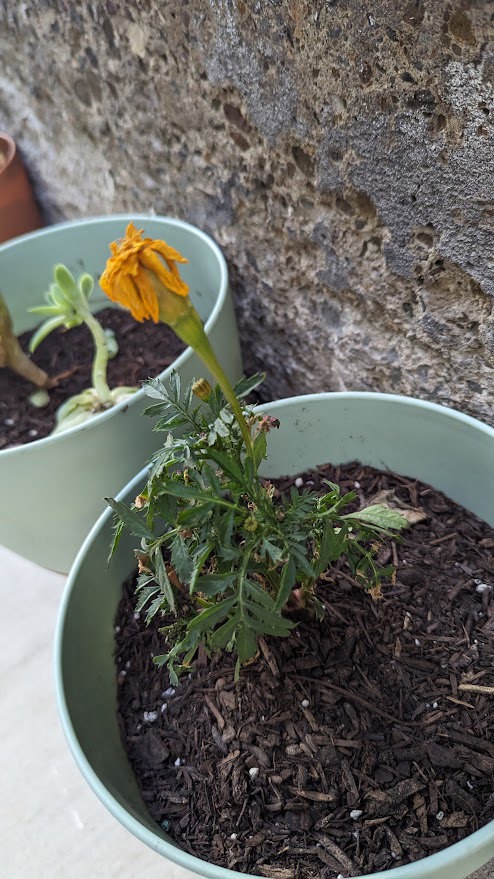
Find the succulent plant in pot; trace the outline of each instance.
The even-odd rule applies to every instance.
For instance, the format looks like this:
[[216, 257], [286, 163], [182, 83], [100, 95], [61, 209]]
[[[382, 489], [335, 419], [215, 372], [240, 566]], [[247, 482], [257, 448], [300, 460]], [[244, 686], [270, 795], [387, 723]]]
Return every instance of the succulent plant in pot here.
[[[141, 416], [146, 394], [141, 389], [128, 398], [61, 433], [37, 439], [24, 445], [0, 449], [0, 482], [11, 502], [0, 511], [0, 543], [39, 563], [58, 570], [67, 571], [83, 536], [104, 505], [100, 488], [104, 483], [116, 492], [140, 466], [142, 455], [149, 456], [159, 441], [146, 427]], [[75, 279], [87, 273], [98, 280], [106, 264], [109, 240], [122, 236], [129, 222], [140, 226], [144, 218], [139, 215], [120, 215], [63, 223], [0, 245], [0, 271], [2, 290], [18, 334], [34, 329], [36, 321], [29, 309], [39, 305], [40, 295], [52, 276], [53, 265], [62, 259]], [[236, 379], [241, 373], [240, 351], [225, 261], [217, 245], [199, 229], [174, 219], [154, 217], [146, 218], [146, 231], [157, 241], [166, 237], [172, 247], [190, 260], [183, 270], [184, 281], [190, 289], [190, 296], [205, 321], [206, 331], [223, 353], [229, 374]], [[187, 381], [197, 372], [194, 352], [188, 347], [171, 364]], [[109, 305], [105, 296], [96, 288], [91, 299], [91, 314]], [[158, 375], [168, 375], [165, 359]]]
[[[494, 854], [491, 784], [494, 754], [487, 738], [492, 691], [492, 586], [494, 429], [444, 407], [391, 395], [349, 393], [308, 395], [253, 408], [242, 400], [257, 378], [230, 386], [197, 316], [184, 302], [171, 313], [166, 293], [153, 285], [152, 308], [197, 350], [218, 386], [201, 379], [186, 389], [175, 375], [169, 386], [154, 380], [146, 388], [153, 402], [149, 412], [166, 438], [150, 464], [110, 505], [117, 517], [114, 529], [108, 512], [90, 533], [71, 571], [57, 630], [57, 688], [63, 726], [77, 761], [95, 792], [126, 827], [162, 854], [204, 876], [231, 879], [236, 876], [359, 876], [395, 879], [461, 879]], [[138, 570], [121, 595], [135, 556]], [[105, 569], [110, 537], [113, 543], [112, 564]], [[125, 303], [141, 315], [142, 300]], [[468, 712], [476, 712], [477, 721], [467, 727]], [[330, 459], [337, 468], [316, 470]], [[139, 788], [129, 766], [129, 757], [139, 780]]]

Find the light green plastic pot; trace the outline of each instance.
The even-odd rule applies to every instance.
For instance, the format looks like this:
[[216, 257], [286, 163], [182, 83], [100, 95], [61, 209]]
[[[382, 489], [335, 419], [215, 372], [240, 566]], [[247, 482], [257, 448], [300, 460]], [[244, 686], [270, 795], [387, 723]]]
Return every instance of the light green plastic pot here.
[[[141, 414], [149, 401], [142, 389], [132, 398], [64, 433], [0, 452], [0, 544], [42, 565], [63, 572], [67, 572], [84, 537], [104, 508], [103, 497], [117, 493], [147, 460], [161, 439], [152, 431], [150, 421]], [[211, 238], [195, 227], [175, 219], [131, 214], [80, 220], [55, 226], [16, 239], [0, 247], [0, 287], [10, 308], [17, 334], [34, 327], [37, 319], [26, 309], [40, 302], [52, 279], [53, 265], [62, 261], [77, 275], [87, 271], [98, 279], [110, 254], [109, 243], [123, 236], [128, 222], [132, 221], [150, 237], [164, 239], [190, 260], [181, 270], [183, 278], [190, 286], [191, 299], [205, 322], [206, 331], [229, 377], [235, 381], [242, 373], [239, 343], [232, 301], [228, 287], [228, 271], [221, 251]], [[192, 349], [187, 348], [160, 377], [166, 379], [173, 367], [186, 382], [206, 373]], [[93, 311], [112, 304], [97, 286], [92, 299]]]
[[[296, 397], [262, 406], [262, 411], [280, 418], [281, 428], [269, 435], [269, 458], [264, 467], [265, 474], [274, 477], [298, 472], [325, 462], [342, 463], [356, 459], [379, 468], [388, 468], [431, 484], [494, 526], [494, 429], [450, 409], [408, 398], [368, 393], [337, 393]], [[112, 521], [110, 511], [101, 517], [86, 540], [69, 575], [57, 627], [56, 640], [56, 685], [59, 710], [66, 738], [81, 771], [97, 796], [125, 827], [154, 850], [183, 867], [210, 879], [246, 879], [245, 875], [207, 863], [177, 848], [151, 819], [141, 799], [121, 743], [116, 717], [116, 671], [113, 658], [114, 642], [114, 617], [123, 581], [135, 566], [132, 550], [136, 540], [124, 536], [109, 570], [106, 566]], [[371, 875], [375, 879], [462, 879], [494, 856], [494, 821], [462, 841], [418, 862]], [[120, 497], [130, 501], [138, 494], [146, 474], [143, 470]]]

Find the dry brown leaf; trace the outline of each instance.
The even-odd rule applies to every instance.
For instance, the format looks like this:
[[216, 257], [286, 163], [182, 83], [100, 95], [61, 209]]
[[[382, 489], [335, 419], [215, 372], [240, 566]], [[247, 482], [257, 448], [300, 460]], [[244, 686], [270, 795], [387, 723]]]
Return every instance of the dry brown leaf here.
[[421, 508], [413, 507], [406, 504], [397, 497], [394, 490], [390, 489], [381, 491], [368, 500], [368, 504], [383, 504], [387, 506], [391, 509], [397, 511], [407, 520], [410, 525], [414, 525], [426, 520], [427, 516], [426, 512]]

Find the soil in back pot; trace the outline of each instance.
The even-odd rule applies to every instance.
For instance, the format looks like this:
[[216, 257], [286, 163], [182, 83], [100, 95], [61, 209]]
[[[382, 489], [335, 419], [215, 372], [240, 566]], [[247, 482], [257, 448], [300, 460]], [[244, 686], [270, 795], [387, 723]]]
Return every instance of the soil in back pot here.
[[[94, 350], [88, 328], [84, 325], [67, 330], [58, 329], [46, 337], [31, 358], [50, 375], [58, 377], [58, 385], [50, 391], [50, 403], [44, 408], [37, 408], [29, 403], [27, 399], [34, 389], [28, 382], [6, 369], [0, 369], [0, 450], [26, 443], [48, 436], [55, 426], [56, 410], [67, 398], [79, 393], [91, 384], [91, 372]], [[128, 312], [106, 307], [97, 314], [104, 328], [114, 331], [119, 348], [117, 356], [108, 362], [108, 380], [110, 387], [123, 386], [137, 386], [150, 377], [155, 377], [175, 361], [185, 347], [170, 329], [150, 322], [137, 323]], [[21, 346], [27, 353], [32, 330], [19, 336]]]

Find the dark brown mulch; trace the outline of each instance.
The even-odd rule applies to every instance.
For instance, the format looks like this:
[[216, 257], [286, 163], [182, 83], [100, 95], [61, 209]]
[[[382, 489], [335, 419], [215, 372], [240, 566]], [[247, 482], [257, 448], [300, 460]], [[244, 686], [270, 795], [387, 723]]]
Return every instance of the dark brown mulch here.
[[324, 472], [346, 490], [357, 486], [361, 498], [370, 498], [380, 489], [394, 488], [402, 501], [425, 510], [428, 519], [406, 531], [403, 545], [391, 545], [389, 553], [397, 562], [396, 584], [385, 589], [385, 599], [375, 602], [341, 569], [319, 586], [327, 611], [323, 623], [302, 622], [289, 640], [272, 639], [262, 645], [261, 656], [242, 671], [238, 685], [233, 683], [233, 662], [230, 656], [208, 660], [172, 689], [165, 672], [152, 665], [151, 656], [165, 650], [156, 626], [147, 627], [133, 614], [132, 581], [128, 582], [118, 613], [116, 632], [120, 722], [123, 736], [144, 799], [153, 817], [165, 827], [179, 846], [201, 858], [243, 872], [285, 879], [333, 879], [386, 869], [425, 857], [467, 836], [494, 817], [494, 663], [494, 530], [425, 484], [354, 464]]
[[[89, 330], [83, 325], [67, 331], [62, 328], [55, 331], [42, 342], [32, 358], [35, 362], [51, 376], [63, 376], [58, 385], [50, 391], [50, 403], [46, 408], [38, 409], [28, 403], [27, 398], [35, 389], [33, 385], [4, 368], [0, 370], [0, 449], [5, 449], [16, 445], [28, 443], [48, 435], [55, 425], [56, 410], [67, 398], [91, 386], [91, 369], [94, 350]], [[149, 377], [154, 377], [171, 364], [185, 348], [183, 344], [168, 327], [148, 321], [141, 323], [136, 322], [128, 312], [106, 307], [98, 313], [98, 317], [104, 327], [114, 331], [119, 345], [119, 351], [116, 357], [108, 362], [108, 386], [138, 386]], [[27, 352], [32, 330], [20, 335], [19, 340], [23, 349]]]

